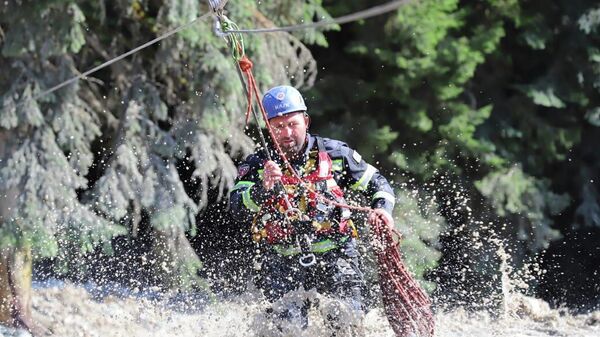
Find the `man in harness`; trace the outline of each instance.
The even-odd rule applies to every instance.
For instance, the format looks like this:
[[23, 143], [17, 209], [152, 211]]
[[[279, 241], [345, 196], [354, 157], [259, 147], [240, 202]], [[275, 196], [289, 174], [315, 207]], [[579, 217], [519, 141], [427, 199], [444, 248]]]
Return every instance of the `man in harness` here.
[[[251, 222], [252, 239], [263, 247], [260, 285], [269, 301], [276, 301], [289, 292], [303, 287], [307, 289], [315, 288], [320, 293], [330, 295], [343, 301], [357, 314], [363, 313], [362, 289], [365, 281], [359, 266], [359, 254], [356, 241], [357, 233], [350, 210], [323, 201], [316, 194], [340, 204], [346, 204], [345, 195], [348, 190], [360, 192], [370, 201], [371, 207], [381, 209], [378, 215], [372, 212], [367, 220], [368, 224], [382, 224], [381, 216], [388, 216], [387, 223], [392, 224], [391, 216], [395, 200], [392, 188], [376, 168], [364, 161], [361, 155], [342, 142], [309, 134], [308, 129], [310, 121], [303, 98], [295, 88], [288, 86], [279, 86], [271, 89], [265, 94], [262, 101], [277, 143], [302, 181], [286, 169], [276, 152], [271, 149], [262, 149], [251, 155], [239, 166], [236, 184], [230, 194], [230, 208], [236, 219]], [[291, 320], [297, 319], [301, 325], [307, 326], [307, 305], [288, 308], [282, 316]]]

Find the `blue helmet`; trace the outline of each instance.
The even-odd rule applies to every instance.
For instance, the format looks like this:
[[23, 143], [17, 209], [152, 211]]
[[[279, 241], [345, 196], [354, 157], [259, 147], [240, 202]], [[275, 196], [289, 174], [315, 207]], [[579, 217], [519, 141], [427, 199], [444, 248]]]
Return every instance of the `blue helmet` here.
[[278, 86], [273, 88], [272, 88], [266, 92], [262, 100], [263, 105], [266, 111], [268, 119], [288, 114], [294, 112], [303, 111], [307, 110], [304, 100], [300, 92], [293, 87], [289, 86]]

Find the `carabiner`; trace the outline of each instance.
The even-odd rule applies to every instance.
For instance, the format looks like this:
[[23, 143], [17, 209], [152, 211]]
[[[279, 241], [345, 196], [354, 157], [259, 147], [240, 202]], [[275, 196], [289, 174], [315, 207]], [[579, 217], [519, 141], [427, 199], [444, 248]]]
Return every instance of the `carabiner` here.
[[314, 253], [308, 253], [310, 254], [301, 255], [303, 256], [299, 257], [299, 263], [304, 267], [309, 267], [315, 264], [316, 262], [316, 257]]
[[302, 212], [297, 208], [290, 208], [285, 211], [285, 216], [288, 220], [301, 219], [302, 215]]

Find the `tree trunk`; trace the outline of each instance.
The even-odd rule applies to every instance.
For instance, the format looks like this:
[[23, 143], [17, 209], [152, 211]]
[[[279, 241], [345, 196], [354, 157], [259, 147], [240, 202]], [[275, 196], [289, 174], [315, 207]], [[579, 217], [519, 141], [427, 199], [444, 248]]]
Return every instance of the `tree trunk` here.
[[5, 248], [0, 251], [0, 294], [1, 298], [0, 307], [0, 323], [7, 326], [23, 328], [30, 330], [31, 324], [31, 284], [32, 268], [31, 249], [28, 245], [18, 248]]
[[[0, 248], [0, 324], [11, 327], [26, 329], [35, 336], [45, 335], [48, 330], [34, 323], [31, 314], [31, 302], [32, 260], [31, 245], [25, 242], [17, 243], [12, 241], [12, 244]], [[0, 228], [13, 216], [19, 192], [18, 188], [0, 185]], [[16, 137], [9, 131], [0, 129], [0, 159], [5, 163], [15, 146], [15, 142], [10, 140]]]
[[32, 261], [31, 246], [25, 245], [18, 248], [4, 248], [0, 250], [0, 324], [10, 327], [25, 329], [30, 332], [33, 336], [42, 336], [50, 334], [49, 330], [37, 324], [32, 318], [31, 310], [32, 296], [32, 290], [31, 286], [32, 276]]

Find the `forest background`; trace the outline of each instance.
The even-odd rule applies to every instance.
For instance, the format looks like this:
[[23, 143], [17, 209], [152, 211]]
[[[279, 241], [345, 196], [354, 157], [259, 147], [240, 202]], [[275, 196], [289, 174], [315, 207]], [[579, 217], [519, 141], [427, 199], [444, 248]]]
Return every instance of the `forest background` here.
[[[314, 133], [346, 141], [390, 178], [397, 190], [396, 223], [405, 236], [402, 249], [411, 267], [440, 303], [478, 305], [501, 290], [501, 251], [508, 252], [511, 269], [528, 282], [527, 292], [557, 305], [565, 303], [578, 310], [597, 309], [600, 302], [600, 191], [600, 7], [595, 1], [455, 0], [414, 0], [387, 15], [321, 31], [245, 35], [245, 44], [261, 89], [289, 82], [305, 94]], [[38, 93], [188, 22], [210, 10], [205, 1], [187, 0], [11, 0], [0, 3], [0, 243], [2, 250], [0, 289], [4, 299], [21, 298], [22, 309], [3, 305], [0, 317], [6, 323], [14, 310], [26, 311], [30, 280], [57, 277], [80, 281], [118, 281], [131, 286], [159, 285], [166, 288], [243, 292], [252, 256], [252, 245], [245, 225], [237, 223], [227, 214], [227, 193], [237, 175], [236, 164], [254, 149], [256, 132], [244, 128], [245, 97], [227, 43], [212, 31], [212, 17], [78, 82], [42, 97]], [[276, 1], [229, 0], [226, 14], [242, 28], [281, 26], [330, 18], [383, 3], [379, 1], [280, 0]]]

